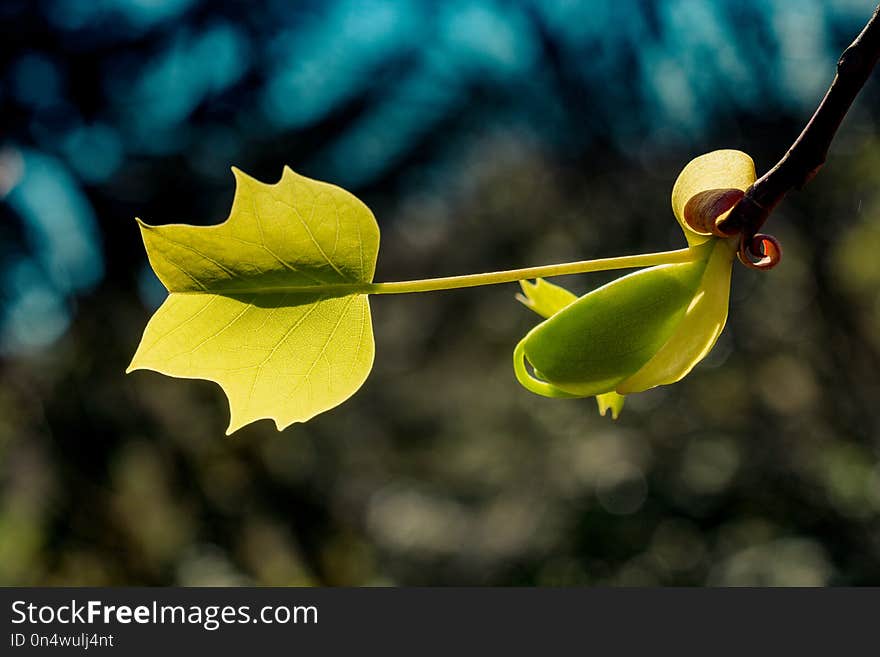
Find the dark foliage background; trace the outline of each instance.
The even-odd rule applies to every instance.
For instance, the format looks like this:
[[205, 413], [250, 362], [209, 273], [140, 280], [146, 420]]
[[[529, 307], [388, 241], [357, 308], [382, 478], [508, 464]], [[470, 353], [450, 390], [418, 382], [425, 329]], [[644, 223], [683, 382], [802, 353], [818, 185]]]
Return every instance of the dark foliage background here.
[[[681, 384], [631, 397], [618, 423], [598, 416], [593, 400], [565, 401], [537, 398], [518, 387], [510, 369], [510, 349], [537, 320], [513, 300], [514, 286], [374, 299], [377, 367], [359, 394], [335, 411], [279, 434], [265, 421], [224, 439], [227, 405], [216, 385], [123, 371], [163, 290], [149, 271], [134, 221], [214, 223], [226, 217], [233, 193], [232, 163], [265, 181], [277, 180], [283, 166], [348, 187], [374, 208], [384, 235], [377, 280], [450, 274], [679, 247], [683, 242], [669, 208], [669, 192], [680, 167], [698, 153], [727, 146], [748, 151], [762, 172], [786, 150], [824, 93], [839, 53], [866, 21], [874, 3], [864, 0], [531, 2], [459, 1], [209, 2], [205, 0], [2, 0], [0, 15], [0, 584], [880, 584], [880, 221], [880, 84], [871, 80], [841, 129], [825, 171], [777, 211], [768, 227], [785, 244], [784, 262], [766, 276], [736, 267], [729, 325], [711, 356]], [[607, 278], [586, 275], [563, 282], [583, 292]]]

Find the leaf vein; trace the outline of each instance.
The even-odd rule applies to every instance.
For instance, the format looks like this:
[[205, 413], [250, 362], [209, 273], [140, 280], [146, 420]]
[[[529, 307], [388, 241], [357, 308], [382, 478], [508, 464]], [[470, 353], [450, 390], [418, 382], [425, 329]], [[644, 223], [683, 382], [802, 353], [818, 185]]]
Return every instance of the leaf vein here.
[[[305, 381], [310, 381], [311, 374], [315, 366], [319, 361], [332, 341], [344, 318], [351, 304], [357, 297], [357, 294], [350, 298], [342, 312], [340, 314], [333, 328], [324, 343], [321, 350], [318, 355], [314, 360], [305, 374]], [[288, 393], [284, 400], [289, 400], [298, 389], [301, 384], [301, 382]]]
[[349, 280], [347, 276], [342, 272], [326, 253], [312, 232], [308, 224], [296, 206], [275, 195], [275, 200], [285, 206], [293, 210], [308, 236], [328, 265], [330, 265], [343, 280]]

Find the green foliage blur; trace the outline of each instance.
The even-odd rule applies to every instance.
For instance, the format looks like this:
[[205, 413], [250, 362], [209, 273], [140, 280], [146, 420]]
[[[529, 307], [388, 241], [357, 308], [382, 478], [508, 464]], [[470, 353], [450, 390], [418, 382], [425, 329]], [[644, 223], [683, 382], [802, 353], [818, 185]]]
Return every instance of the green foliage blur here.
[[[336, 123], [280, 134], [292, 152], [252, 135], [229, 163], [213, 152], [195, 167], [181, 150], [160, 155], [130, 154], [110, 178], [83, 187], [98, 216], [107, 272], [99, 284], [72, 296], [69, 326], [53, 341], [0, 354], [0, 585], [880, 585], [880, 102], [875, 78], [843, 124], [825, 168], [803, 191], [790, 195], [765, 227], [785, 248], [781, 265], [766, 274], [735, 266], [729, 324], [711, 355], [679, 384], [631, 396], [618, 422], [598, 416], [595, 401], [540, 399], [519, 387], [511, 370], [511, 348], [539, 319], [515, 301], [516, 285], [372, 299], [377, 354], [374, 372], [357, 395], [337, 409], [280, 433], [265, 420], [224, 438], [229, 410], [218, 386], [145, 372], [122, 375], [152, 309], [143, 276], [143, 254], [133, 216], [136, 212], [152, 223], [224, 219], [234, 190], [228, 163], [276, 180], [285, 162], [312, 176], [321, 168], [298, 167], [295, 140], [338, 133]], [[684, 242], [668, 204], [672, 182], [689, 158], [715, 148], [737, 148], [753, 154], [760, 174], [775, 162], [799, 132], [833, 73], [834, 51], [856, 34], [865, 4], [822, 50], [819, 90], [795, 108], [772, 103], [718, 115], [715, 128], [680, 127], [670, 136], [667, 119], [634, 139], [591, 133], [572, 156], [521, 121], [433, 125], [460, 134], [453, 156], [419, 143], [409, 166], [352, 189], [373, 208], [383, 232], [376, 281], [465, 273], [682, 247]], [[580, 294], [612, 278], [605, 274], [554, 279]], [[4, 139], [5, 149], [35, 147], [22, 134]], [[599, 84], [583, 88], [582, 107], [604, 92]], [[191, 119], [218, 129], [207, 110]], [[427, 165], [439, 159], [451, 164], [438, 173]], [[559, 108], [576, 102], [560, 94]], [[722, 76], [718, 87], [735, 94]]]

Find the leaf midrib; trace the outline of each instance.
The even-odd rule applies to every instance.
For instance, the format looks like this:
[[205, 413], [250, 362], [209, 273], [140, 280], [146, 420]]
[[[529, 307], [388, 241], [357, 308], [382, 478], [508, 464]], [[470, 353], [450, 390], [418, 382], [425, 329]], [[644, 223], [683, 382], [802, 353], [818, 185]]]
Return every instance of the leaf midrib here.
[[279, 286], [235, 288], [208, 288], [201, 290], [168, 290], [172, 294], [199, 295], [212, 295], [233, 297], [244, 295], [263, 295], [286, 294], [318, 294], [334, 297], [352, 294], [368, 294], [373, 285], [369, 283], [340, 283], [338, 284], [330, 284], [306, 286]]

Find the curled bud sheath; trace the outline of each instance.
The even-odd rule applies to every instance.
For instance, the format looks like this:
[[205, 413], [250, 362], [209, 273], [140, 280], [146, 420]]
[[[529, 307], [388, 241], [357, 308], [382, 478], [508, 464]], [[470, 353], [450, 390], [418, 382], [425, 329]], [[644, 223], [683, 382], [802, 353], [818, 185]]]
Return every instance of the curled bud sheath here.
[[745, 194], [743, 190], [734, 188], [706, 190], [691, 197], [684, 207], [684, 220], [688, 227], [702, 235], [714, 235], [718, 237], [732, 237], [735, 233], [729, 234], [724, 232], [718, 225], [719, 220], [724, 216], [742, 199]]

